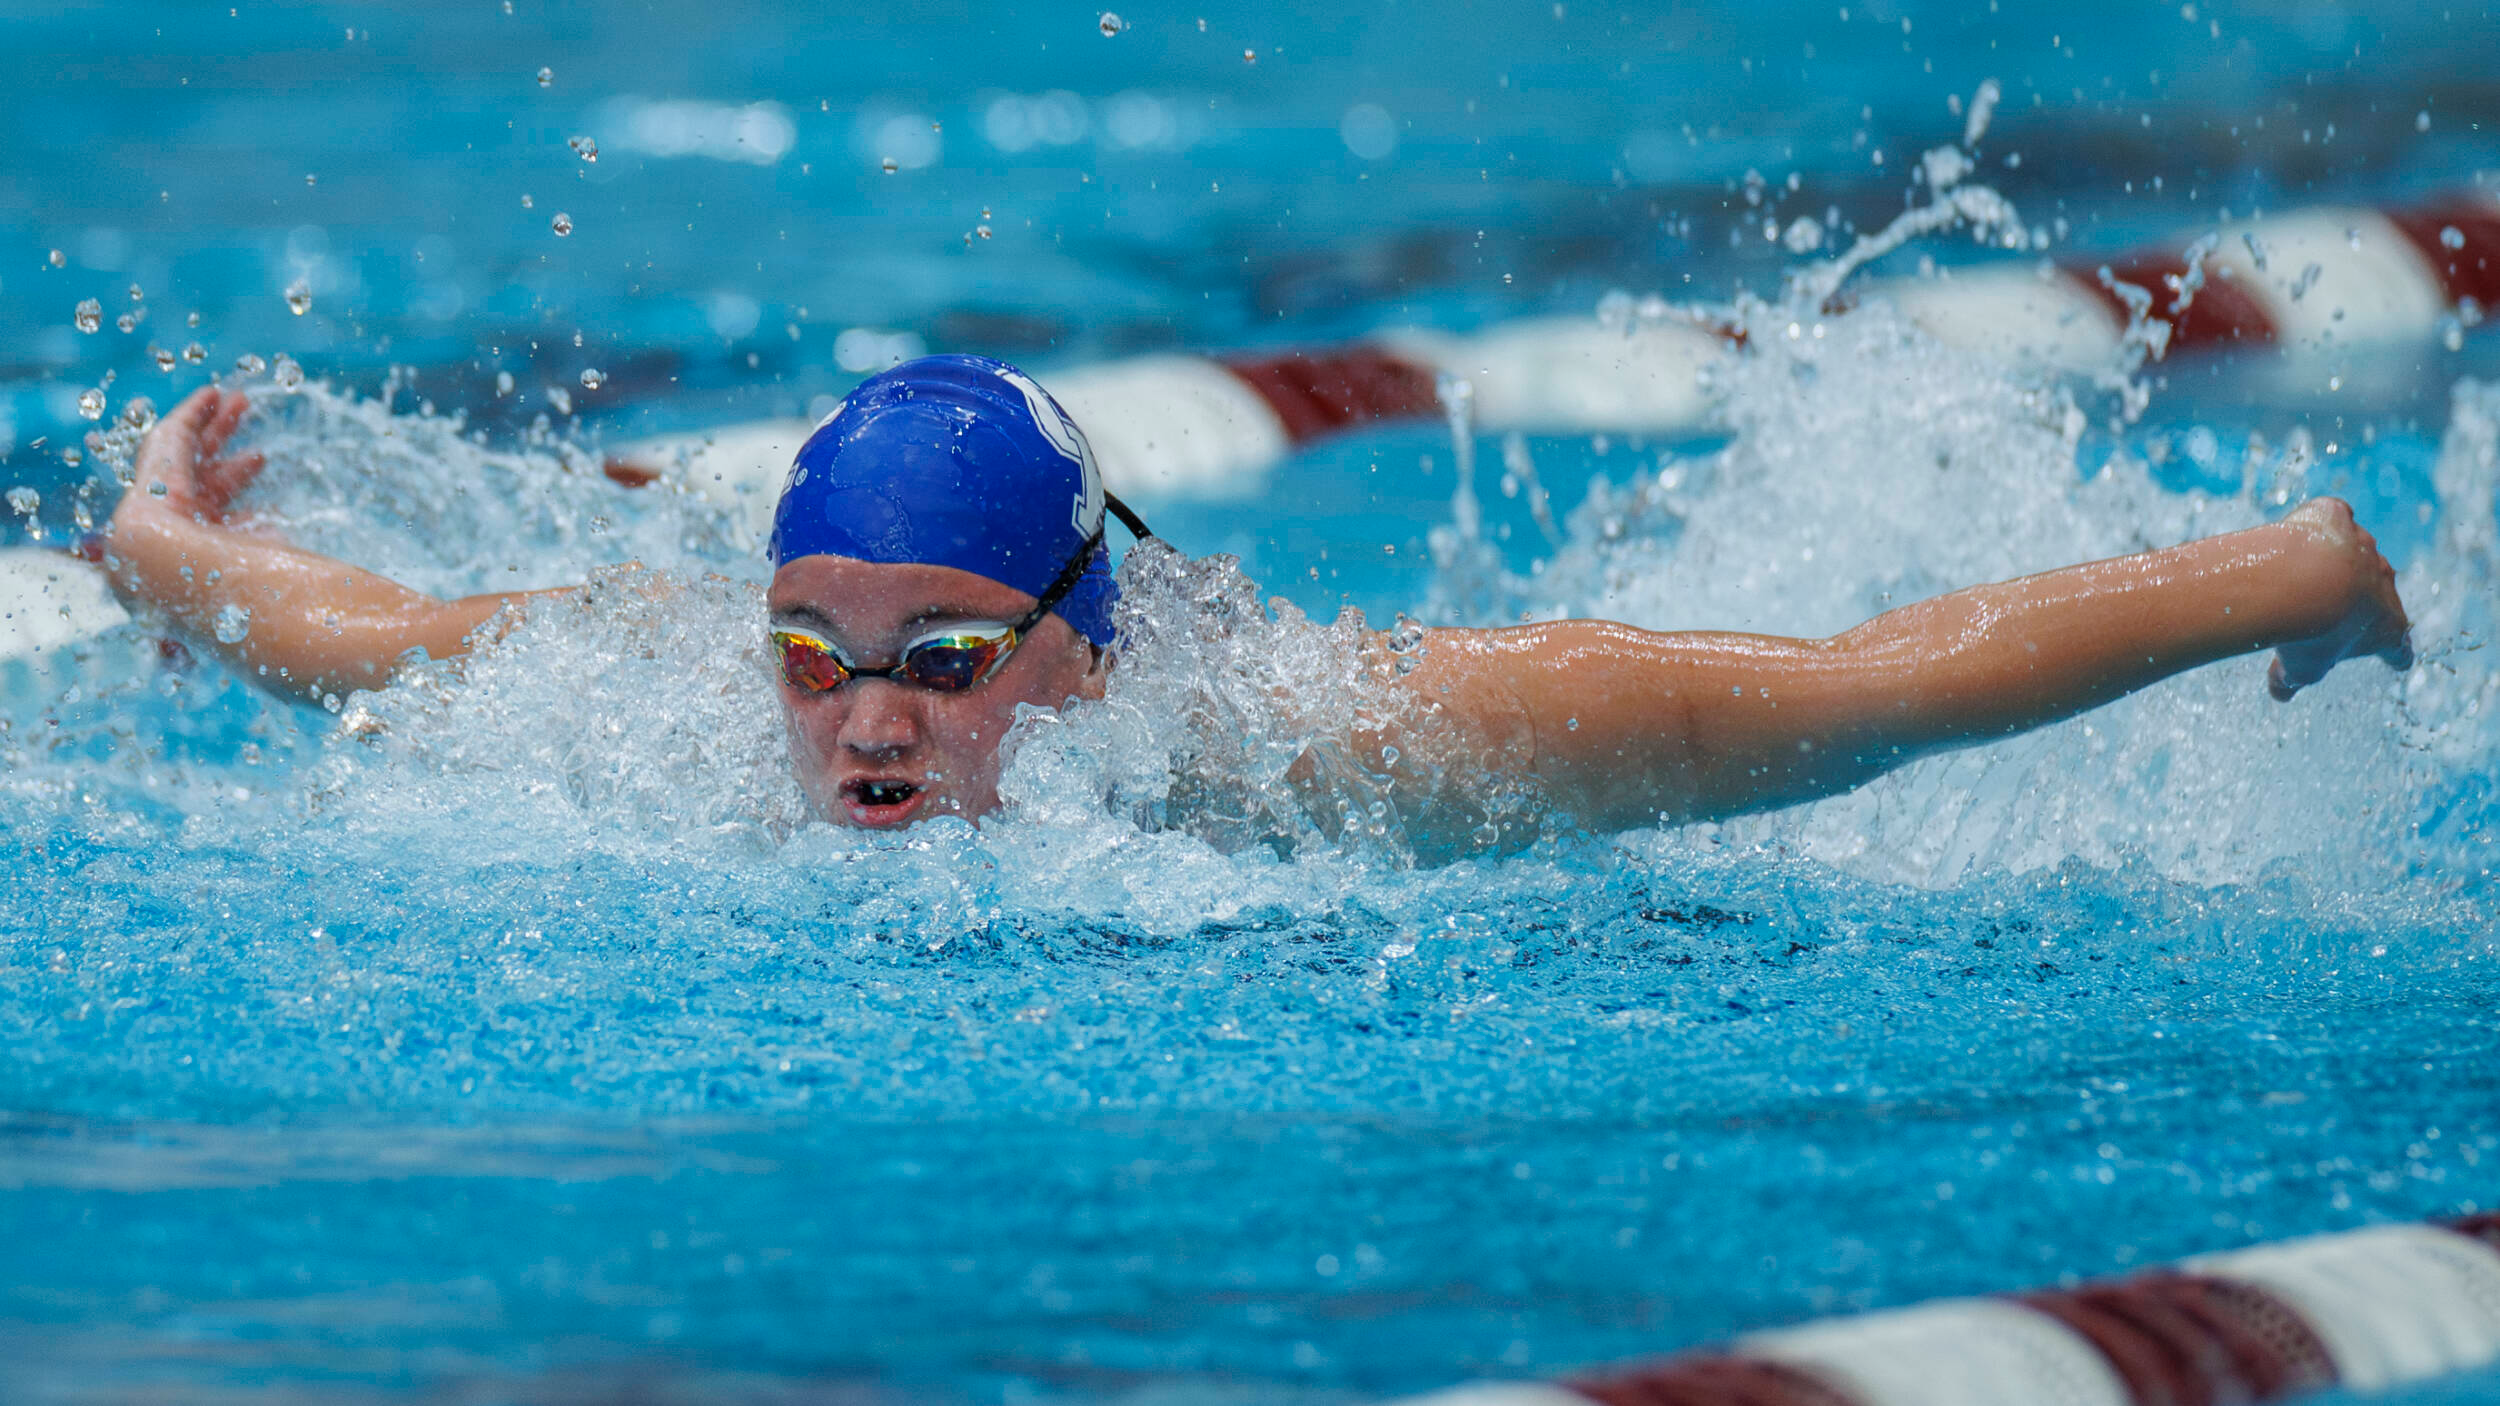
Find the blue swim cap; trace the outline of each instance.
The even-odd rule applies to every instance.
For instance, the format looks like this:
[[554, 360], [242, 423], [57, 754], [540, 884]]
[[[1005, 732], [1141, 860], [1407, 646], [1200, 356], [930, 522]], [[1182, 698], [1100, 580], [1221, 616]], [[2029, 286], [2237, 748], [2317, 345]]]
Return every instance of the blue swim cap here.
[[857, 386], [799, 449], [776, 509], [769, 550], [775, 568], [800, 557], [827, 554], [873, 562], [933, 564], [957, 568], [1041, 597], [1086, 542], [1095, 543], [1085, 574], [1056, 604], [1055, 613], [1098, 647], [1112, 643], [1111, 606], [1117, 595], [1102, 537], [1106, 501], [1099, 469], [1084, 435], [1055, 401], [1024, 373], [1000, 361], [971, 355], [938, 355], [904, 363]]

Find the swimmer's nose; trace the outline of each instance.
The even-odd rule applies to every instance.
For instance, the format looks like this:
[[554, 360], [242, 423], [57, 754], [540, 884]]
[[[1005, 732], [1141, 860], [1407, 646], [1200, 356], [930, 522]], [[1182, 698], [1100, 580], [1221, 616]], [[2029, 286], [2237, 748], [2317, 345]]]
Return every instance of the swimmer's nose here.
[[844, 750], [859, 755], [889, 757], [909, 750], [918, 740], [918, 727], [909, 690], [886, 679], [859, 679], [848, 686], [854, 695], [836, 739]]

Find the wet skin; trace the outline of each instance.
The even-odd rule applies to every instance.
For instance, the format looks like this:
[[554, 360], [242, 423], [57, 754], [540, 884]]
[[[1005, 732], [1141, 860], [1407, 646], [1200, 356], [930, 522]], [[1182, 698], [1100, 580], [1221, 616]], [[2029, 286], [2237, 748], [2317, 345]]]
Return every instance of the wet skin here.
[[[1087, 642], [1055, 614], [1045, 616], [992, 677], [964, 691], [942, 692], [897, 679], [861, 678], [820, 694], [779, 682], [794, 773], [820, 815], [838, 824], [883, 829], [946, 813], [976, 818], [998, 805], [999, 743], [1021, 704], [1047, 708], [1103, 695], [1106, 664]], [[795, 628], [830, 640], [852, 664], [874, 668], [895, 663], [903, 647], [934, 629], [966, 622], [1013, 622], [1033, 606], [1033, 596], [953, 567], [880, 563], [815, 555], [788, 562], [775, 573], [767, 598], [773, 628]]]

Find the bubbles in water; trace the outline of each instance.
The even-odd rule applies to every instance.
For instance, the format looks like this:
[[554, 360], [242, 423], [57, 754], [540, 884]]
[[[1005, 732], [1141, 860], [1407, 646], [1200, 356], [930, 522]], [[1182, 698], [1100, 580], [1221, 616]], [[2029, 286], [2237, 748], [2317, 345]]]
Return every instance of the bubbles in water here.
[[179, 358], [172, 350], [152, 345], [148, 351], [161, 372], [170, 373], [179, 366]]
[[66, 257], [64, 251], [56, 248], [49, 251], [48, 260], [50, 267], [57, 269], [65, 267], [66, 263]]
[[1101, 14], [1099, 20], [1099, 28], [1102, 35], [1107, 38], [1117, 35], [1125, 28], [1125, 23], [1118, 14], [1106, 11]]
[[1789, 225], [1782, 237], [1782, 243], [1790, 252], [1801, 255], [1808, 254], [1820, 248], [1823, 242], [1823, 228], [1817, 221], [1808, 217], [1800, 217]]
[[977, 225], [974, 232], [980, 238], [986, 240], [993, 237], [993, 231], [991, 226], [987, 224]]
[[77, 408], [82, 417], [91, 421], [100, 420], [105, 410], [106, 398], [102, 390], [92, 387], [81, 391], [77, 399]]
[[1246, 48], [1243, 51], [1243, 62], [1246, 64], [1255, 64], [1256, 60], [1256, 54], [1254, 49]]
[[1360, 103], [1348, 108], [1341, 117], [1339, 135], [1350, 154], [1367, 161], [1382, 160], [1393, 154], [1398, 144], [1398, 135], [1395, 118], [1388, 110], [1376, 103]]
[[186, 316], [186, 327], [197, 328], [201, 322], [201, 314], [194, 310]]
[[534, 201], [532, 196], [527, 193], [523, 193], [520, 197], [520, 203], [523, 209], [529, 209], [534, 208]]
[[128, 296], [130, 301], [135, 304], [144, 301], [144, 293], [141, 285], [134, 283], [128, 286]]
[[549, 404], [558, 414], [569, 415], [573, 412], [573, 403], [569, 392], [561, 386], [550, 385], [544, 389]]
[[80, 301], [75, 307], [74, 322], [79, 332], [92, 334], [99, 331], [102, 321], [102, 306], [99, 300], [91, 298]]
[[2417, 132], [2427, 132], [2431, 125], [2431, 117], [2427, 110], [2422, 110], [2417, 112], [2415, 120], [2415, 128]]
[[295, 390], [303, 384], [304, 374], [299, 364], [290, 356], [280, 352], [274, 359], [272, 367], [272, 379], [279, 388], [286, 390]]
[[251, 612], [247, 608], [234, 604], [223, 605], [214, 615], [212, 633], [219, 642], [230, 645], [239, 643], [249, 636], [251, 625]]
[[588, 135], [581, 135], [570, 138], [568, 145], [584, 162], [596, 162], [598, 158], [598, 147], [596, 141]]
[[560, 237], [570, 236], [575, 226], [568, 213], [559, 212], [551, 218], [550, 227], [554, 234]]
[[2461, 250], [2465, 243], [2465, 237], [2457, 226], [2450, 225], [2442, 227], [2439, 236], [2442, 246], [2452, 251]]
[[18, 486], [10, 488], [6, 495], [6, 502], [11, 509], [21, 515], [30, 517], [39, 510], [41, 503], [41, 493], [32, 487]]
[[247, 352], [237, 357], [234, 365], [236, 372], [247, 377], [256, 376], [267, 370], [267, 364], [259, 355]]
[[140, 317], [136, 312], [126, 311], [118, 316], [116, 320], [117, 329], [124, 334], [133, 333], [140, 322]]
[[887, 174], [895, 174], [900, 169], [898, 161], [894, 157], [888, 156], [881, 159], [880, 165], [883, 172]]
[[286, 303], [291, 313], [298, 316], [306, 315], [312, 306], [313, 298], [308, 282], [302, 278], [297, 278], [288, 285], [284, 293]]
[[181, 352], [181, 356], [184, 361], [193, 364], [198, 364], [204, 362], [206, 355], [206, 349], [201, 343], [194, 341], [185, 345]]
[[606, 378], [603, 372], [596, 368], [585, 368], [580, 374], [580, 382], [585, 390], [598, 390], [604, 383]]
[[552, 86], [553, 76], [552, 67], [543, 66], [537, 71], [536, 78], [538, 86], [544, 88]]
[[509, 396], [514, 391], [516, 383], [514, 378], [509, 371], [498, 371], [495, 380], [495, 392], [498, 397]]

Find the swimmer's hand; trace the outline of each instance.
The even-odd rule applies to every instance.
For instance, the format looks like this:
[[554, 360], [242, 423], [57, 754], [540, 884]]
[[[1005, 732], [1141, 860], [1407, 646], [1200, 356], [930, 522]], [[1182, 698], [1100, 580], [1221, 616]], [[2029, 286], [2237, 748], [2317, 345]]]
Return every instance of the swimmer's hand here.
[[2324, 677], [2338, 662], [2373, 655], [2401, 672], [2412, 666], [2407, 614], [2396, 589], [2394, 569], [2381, 554], [2372, 535], [2357, 524], [2348, 504], [2335, 497], [2312, 499], [2287, 516], [2283, 525], [2298, 529], [2316, 557], [2314, 592], [2319, 613], [2334, 622], [2321, 633], [2278, 647], [2268, 673], [2268, 692], [2282, 702]]
[[234, 498], [258, 476], [266, 461], [257, 451], [225, 456], [222, 452], [250, 406], [242, 392], [206, 387], [186, 398], [151, 430], [137, 454], [133, 490], [116, 510], [115, 517], [161, 508], [211, 523], [225, 522]]

